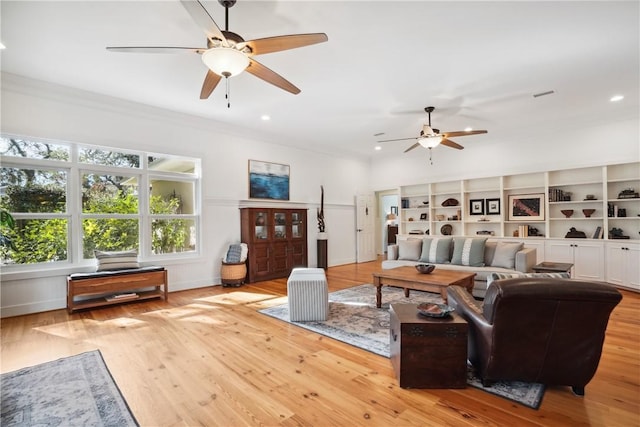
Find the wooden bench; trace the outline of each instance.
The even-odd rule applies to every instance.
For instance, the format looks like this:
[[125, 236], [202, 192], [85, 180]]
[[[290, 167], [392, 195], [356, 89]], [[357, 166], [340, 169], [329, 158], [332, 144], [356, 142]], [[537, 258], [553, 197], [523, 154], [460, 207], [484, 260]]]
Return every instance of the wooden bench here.
[[[67, 276], [67, 308], [70, 314], [77, 310], [117, 304], [124, 302], [160, 298], [168, 302], [168, 281], [167, 272], [163, 266], [150, 266], [134, 269], [95, 272], [87, 273], [75, 273]], [[87, 297], [89, 298], [75, 299], [78, 297]]]

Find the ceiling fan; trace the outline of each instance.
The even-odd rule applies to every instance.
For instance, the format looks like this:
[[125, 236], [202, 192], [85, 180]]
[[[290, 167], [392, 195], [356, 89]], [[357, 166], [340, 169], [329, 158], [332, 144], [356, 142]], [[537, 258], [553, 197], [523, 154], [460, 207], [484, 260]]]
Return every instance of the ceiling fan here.
[[217, 0], [225, 9], [225, 31], [221, 30], [199, 0], [179, 0], [192, 18], [204, 31], [207, 37], [207, 47], [196, 48], [184, 47], [107, 47], [107, 51], [137, 53], [194, 53], [202, 55], [202, 60], [208, 68], [200, 94], [200, 99], [207, 99], [223, 77], [227, 78], [239, 74], [245, 70], [257, 77], [280, 88], [293, 94], [299, 94], [301, 90], [281, 76], [255, 60], [252, 56], [297, 48], [327, 41], [328, 37], [323, 33], [299, 34], [276, 36], [246, 41], [239, 35], [228, 30], [228, 16], [229, 8], [236, 4], [236, 0]]
[[418, 137], [385, 140], [377, 141], [380, 142], [392, 142], [416, 139], [416, 143], [415, 143], [404, 151], [405, 153], [419, 146], [422, 146], [431, 150], [433, 148], [441, 144], [445, 146], [461, 150], [464, 147], [449, 139], [451, 137], [456, 137], [481, 134], [486, 134], [488, 130], [455, 131], [440, 133], [439, 129], [435, 129], [431, 127], [431, 114], [435, 109], [435, 107], [430, 106], [425, 108], [425, 112], [428, 114], [428, 124], [423, 125], [423, 127]]

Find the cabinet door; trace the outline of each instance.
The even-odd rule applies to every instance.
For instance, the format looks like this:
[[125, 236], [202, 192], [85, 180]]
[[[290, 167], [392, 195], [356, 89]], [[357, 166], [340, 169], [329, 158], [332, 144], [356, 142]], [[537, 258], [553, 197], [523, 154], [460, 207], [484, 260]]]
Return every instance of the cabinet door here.
[[604, 280], [604, 274], [603, 270], [604, 250], [603, 245], [599, 243], [593, 243], [582, 242], [574, 244], [574, 276], [571, 276], [579, 279], [594, 280]]
[[628, 285], [636, 289], [640, 290], [640, 245], [626, 245], [627, 248], [626, 253], [626, 260], [625, 267]]
[[623, 249], [622, 245], [614, 244], [607, 244], [607, 282], [618, 285], [625, 285], [624, 275], [625, 253]]
[[250, 280], [255, 281], [259, 280], [269, 275], [272, 267], [271, 253], [269, 243], [257, 243], [252, 245], [250, 250], [251, 252], [249, 257], [250, 267]]
[[250, 225], [252, 230], [251, 235], [252, 240], [258, 242], [262, 241], [266, 241], [270, 238], [269, 234], [271, 221], [267, 210], [252, 210], [250, 214]]
[[565, 263], [574, 263], [574, 253], [573, 242], [565, 241], [556, 241], [550, 240], [545, 243], [545, 261]]

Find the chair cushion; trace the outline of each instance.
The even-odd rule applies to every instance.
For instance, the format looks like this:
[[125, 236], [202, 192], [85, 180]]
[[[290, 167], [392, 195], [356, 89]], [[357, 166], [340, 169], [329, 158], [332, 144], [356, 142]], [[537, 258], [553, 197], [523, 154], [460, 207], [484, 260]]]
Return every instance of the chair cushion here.
[[441, 264], [450, 262], [450, 249], [453, 238], [423, 238], [421, 254], [419, 261], [427, 263], [439, 263]]
[[454, 238], [454, 249], [451, 261], [452, 264], [481, 267], [485, 265], [484, 260], [484, 251], [487, 238]]
[[137, 250], [122, 251], [106, 251], [94, 250], [94, 255], [97, 261], [97, 266], [96, 271], [110, 271], [128, 269], [136, 269], [140, 267], [137, 256]]

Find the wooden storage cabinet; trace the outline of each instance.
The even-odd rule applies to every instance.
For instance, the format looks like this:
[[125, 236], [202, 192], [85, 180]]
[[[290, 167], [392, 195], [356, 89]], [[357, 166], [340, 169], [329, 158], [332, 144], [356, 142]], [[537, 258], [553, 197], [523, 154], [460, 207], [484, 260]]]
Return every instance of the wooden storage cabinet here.
[[306, 267], [308, 263], [307, 258], [307, 209], [249, 208], [241, 208], [241, 239], [248, 247], [247, 283], [289, 276], [291, 270], [295, 267]]

